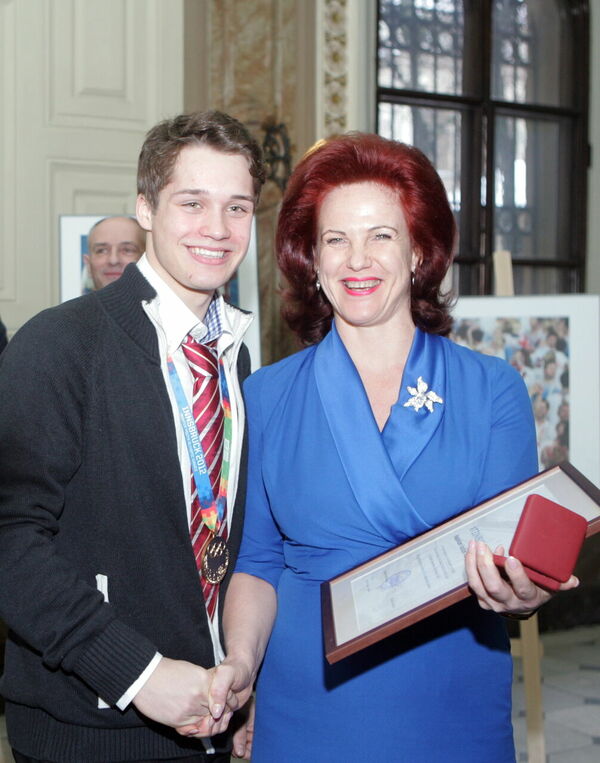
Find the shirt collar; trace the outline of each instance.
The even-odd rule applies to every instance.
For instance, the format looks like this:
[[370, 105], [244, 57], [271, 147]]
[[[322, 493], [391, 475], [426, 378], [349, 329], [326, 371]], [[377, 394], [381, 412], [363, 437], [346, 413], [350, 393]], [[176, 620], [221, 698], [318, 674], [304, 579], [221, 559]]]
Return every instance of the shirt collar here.
[[187, 335], [191, 334], [195, 340], [205, 344], [213, 340], [217, 340], [225, 333], [223, 319], [223, 298], [215, 291], [203, 320], [199, 321], [197, 317], [177, 295], [151, 266], [145, 253], [137, 263], [137, 267], [156, 292], [156, 297], [145, 304], [156, 323], [163, 329], [167, 342], [168, 353], [173, 353], [178, 349]]

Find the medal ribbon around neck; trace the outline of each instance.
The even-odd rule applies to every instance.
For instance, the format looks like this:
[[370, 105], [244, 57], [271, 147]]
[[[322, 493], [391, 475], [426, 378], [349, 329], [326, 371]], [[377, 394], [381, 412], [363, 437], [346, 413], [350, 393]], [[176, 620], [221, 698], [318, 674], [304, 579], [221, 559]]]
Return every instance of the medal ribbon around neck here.
[[223, 453], [218, 496], [216, 502], [210, 481], [205, 457], [191, 406], [187, 401], [180, 379], [171, 356], [168, 356], [167, 361], [169, 376], [177, 404], [196, 486], [203, 521], [211, 532], [217, 533], [225, 512], [230, 463], [232, 435], [232, 417], [230, 401], [223, 360], [219, 357], [219, 378], [224, 418]]

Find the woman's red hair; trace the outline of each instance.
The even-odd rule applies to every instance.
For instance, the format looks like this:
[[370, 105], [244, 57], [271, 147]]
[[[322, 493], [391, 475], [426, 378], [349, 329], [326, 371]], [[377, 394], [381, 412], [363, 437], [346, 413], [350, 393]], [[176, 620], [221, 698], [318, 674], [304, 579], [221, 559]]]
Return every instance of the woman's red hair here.
[[445, 335], [450, 329], [449, 299], [439, 294], [441, 283], [452, 259], [456, 227], [443, 184], [431, 162], [416, 148], [372, 134], [348, 133], [331, 139], [319, 145], [302, 159], [293, 172], [283, 199], [276, 237], [276, 249], [279, 266], [287, 282], [283, 295], [282, 315], [304, 344], [313, 344], [321, 340], [330, 329], [333, 311], [326, 297], [316, 287], [316, 271], [314, 258], [319, 210], [324, 197], [336, 187], [361, 182], [376, 182], [397, 192], [408, 228], [413, 249], [421, 256], [411, 291], [411, 311], [415, 325], [426, 332]]

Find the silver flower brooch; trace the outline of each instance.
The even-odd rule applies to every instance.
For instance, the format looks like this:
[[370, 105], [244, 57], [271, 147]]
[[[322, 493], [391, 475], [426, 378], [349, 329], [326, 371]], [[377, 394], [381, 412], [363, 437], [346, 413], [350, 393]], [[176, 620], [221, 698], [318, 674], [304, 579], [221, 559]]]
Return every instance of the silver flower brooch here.
[[442, 398], [436, 394], [433, 390], [428, 390], [428, 384], [420, 377], [418, 377], [416, 388], [411, 386], [407, 386], [408, 391], [412, 397], [404, 404], [404, 407], [413, 407], [416, 413], [424, 406], [429, 412], [433, 412], [434, 408], [434, 403], [442, 404], [444, 402]]

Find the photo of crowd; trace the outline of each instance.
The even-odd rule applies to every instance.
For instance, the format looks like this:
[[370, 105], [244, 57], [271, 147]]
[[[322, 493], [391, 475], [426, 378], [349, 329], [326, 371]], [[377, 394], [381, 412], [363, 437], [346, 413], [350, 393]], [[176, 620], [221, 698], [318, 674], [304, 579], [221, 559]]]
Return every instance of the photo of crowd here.
[[548, 468], [569, 459], [569, 321], [567, 317], [533, 317], [521, 318], [481, 317], [477, 318], [456, 318], [450, 338], [457, 343], [483, 353], [500, 357], [512, 365], [521, 375], [527, 387], [532, 404], [536, 427], [538, 458], [540, 470]]

